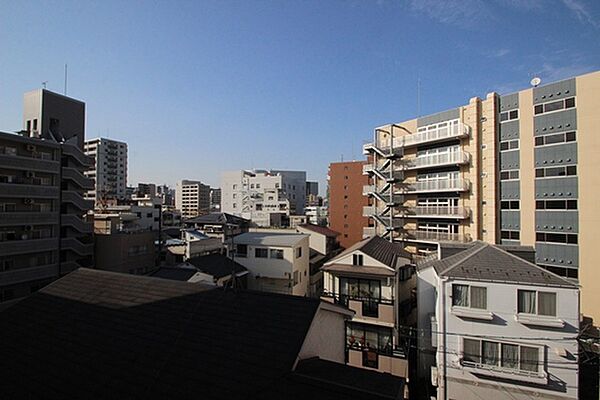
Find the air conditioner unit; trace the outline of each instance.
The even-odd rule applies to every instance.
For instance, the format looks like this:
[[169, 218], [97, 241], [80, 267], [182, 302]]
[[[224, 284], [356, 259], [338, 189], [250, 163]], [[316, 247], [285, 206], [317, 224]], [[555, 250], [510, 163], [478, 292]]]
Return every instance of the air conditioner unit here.
[[33, 226], [29, 225], [24, 227], [25, 231], [31, 231], [33, 230]]
[[24, 200], [23, 198], [23, 203], [27, 205], [29, 205], [33, 203], [33, 200], [30, 198], [25, 198]]
[[35, 173], [32, 171], [27, 171], [26, 173], [26, 177], [29, 178], [33, 178], [35, 177]]
[[[26, 147], [27, 151], [35, 152], [36, 150], [36, 146], [31, 144], [28, 144]], [[35, 134], [38, 131], [34, 131], [34, 136]]]

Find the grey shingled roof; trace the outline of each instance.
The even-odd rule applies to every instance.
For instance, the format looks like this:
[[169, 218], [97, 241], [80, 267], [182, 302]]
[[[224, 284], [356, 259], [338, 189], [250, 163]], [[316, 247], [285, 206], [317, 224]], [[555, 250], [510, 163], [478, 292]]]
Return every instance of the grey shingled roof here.
[[247, 399], [270, 388], [291, 372], [309, 328], [320, 303], [317, 299], [257, 292], [224, 290], [198, 284], [94, 270], [80, 269], [55, 282], [0, 312], [0, 367], [3, 372], [0, 387], [0, 398], [89, 399]]
[[189, 268], [175, 267], [160, 267], [160, 268], [148, 275], [156, 278], [167, 279], [179, 281], [186, 282], [198, 272], [196, 269]]
[[244, 218], [227, 213], [215, 212], [217, 213], [211, 213], [199, 216], [189, 219], [185, 220], [185, 223], [204, 224], [227, 224], [225, 223], [234, 224], [248, 224], [250, 221]]
[[337, 237], [342, 234], [338, 232], [323, 226], [312, 224], [300, 224], [302, 225], [298, 225], [298, 227], [306, 229], [325, 236], [333, 238], [337, 238]]
[[308, 235], [299, 233], [285, 233], [253, 232], [248, 232], [235, 236], [233, 242], [237, 244], [244, 244], [256, 246], [269, 246], [290, 247], [294, 246], [302, 240], [308, 237]]
[[208, 274], [218, 279], [227, 276], [231, 275], [232, 271], [238, 273], [248, 271], [244, 266], [221, 254], [208, 254], [210, 255], [199, 256], [188, 259], [187, 262], [193, 265], [201, 272]]
[[429, 261], [418, 265], [419, 271], [432, 266], [438, 275], [458, 279], [527, 284], [578, 288], [577, 286], [569, 281], [513, 254], [497, 246], [476, 240], [468, 248], [449, 257], [439, 260]]
[[397, 260], [399, 257], [411, 260], [411, 255], [403, 249], [402, 243], [393, 243], [378, 236], [373, 236], [357, 243], [345, 250], [332, 260], [332, 262], [341, 257], [343, 257], [357, 250], [359, 250], [364, 253], [390, 267], [395, 269]]

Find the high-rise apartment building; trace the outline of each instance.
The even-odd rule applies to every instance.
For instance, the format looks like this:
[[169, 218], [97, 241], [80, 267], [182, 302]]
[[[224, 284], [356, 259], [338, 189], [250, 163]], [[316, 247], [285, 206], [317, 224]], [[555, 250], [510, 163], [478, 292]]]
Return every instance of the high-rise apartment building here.
[[85, 103], [45, 90], [35, 90], [24, 95], [24, 129], [18, 134], [0, 133], [0, 303], [25, 296], [59, 277], [80, 267], [93, 267], [92, 225], [83, 219], [88, 210], [94, 205], [83, 198], [84, 191], [93, 188], [93, 182], [82, 174], [93, 164], [93, 160], [83, 153], [85, 111]]
[[288, 225], [289, 215], [303, 215], [306, 198], [306, 171], [256, 170], [243, 170], [237, 171], [223, 172], [221, 180], [221, 188], [222, 192], [221, 211], [249, 219], [258, 226], [283, 226]]
[[176, 183], [176, 200], [175, 205], [176, 209], [180, 210], [182, 218], [185, 219], [191, 218], [208, 213], [210, 209], [210, 186], [206, 185], [199, 181], [183, 180]]
[[148, 197], [152, 198], [157, 196], [157, 188], [156, 184], [150, 183], [138, 183], [137, 191], [136, 193], [137, 197]]
[[86, 155], [94, 158], [95, 162], [95, 166], [91, 169], [85, 172], [86, 176], [95, 181], [95, 189], [87, 192], [86, 198], [90, 200], [94, 200], [97, 205], [100, 200], [116, 199], [121, 200], [126, 198], [127, 176], [127, 143], [105, 138], [95, 138], [85, 142], [84, 149]]
[[210, 191], [210, 211], [218, 212], [221, 208], [221, 189], [219, 188], [211, 188]]
[[[387, 238], [405, 242], [407, 249], [424, 255], [437, 249], [437, 242], [464, 242], [478, 239], [491, 243], [530, 245], [535, 247], [537, 264], [555, 273], [578, 281], [582, 289], [582, 312], [600, 322], [600, 285], [596, 275], [594, 247], [596, 243], [600, 213], [595, 203], [600, 181], [600, 136], [596, 133], [600, 122], [600, 71], [557, 82], [506, 95], [488, 94], [485, 99], [473, 98], [465, 105], [440, 113], [376, 128], [373, 142], [365, 145], [363, 151], [373, 159], [364, 169], [375, 183], [365, 189], [374, 206], [364, 211], [375, 224], [377, 233]], [[365, 235], [375, 234], [369, 228], [365, 228]]]
[[350, 162], [338, 162], [330, 164], [328, 174], [329, 212], [329, 225], [332, 230], [342, 233], [339, 237], [341, 247], [348, 248], [363, 239], [363, 227], [366, 234], [374, 235], [374, 227], [369, 227], [369, 219], [363, 216], [363, 208], [369, 206], [369, 200], [363, 194], [363, 187], [369, 184], [369, 177], [363, 174], [363, 167], [367, 164], [363, 161], [354, 161]]

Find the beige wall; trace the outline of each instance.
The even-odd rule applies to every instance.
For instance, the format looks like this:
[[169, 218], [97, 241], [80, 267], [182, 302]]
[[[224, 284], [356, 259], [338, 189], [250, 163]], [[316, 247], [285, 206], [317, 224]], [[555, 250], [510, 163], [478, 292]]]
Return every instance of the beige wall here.
[[519, 108], [520, 168], [520, 239], [521, 245], [535, 246], [535, 173], [534, 148], [533, 89], [530, 89], [519, 92]]
[[[497, 115], [498, 99], [496, 93], [490, 93], [482, 103], [481, 112], [481, 151], [479, 155], [481, 170], [481, 199], [486, 203], [481, 205], [480, 214], [481, 212], [482, 226], [481, 239], [489, 243], [496, 243], [499, 239], [499, 230], [498, 226], [499, 214], [498, 206], [499, 186], [497, 148], [498, 126]], [[472, 213], [477, 213], [476, 208], [472, 208]]]
[[598, 253], [596, 248], [599, 243], [600, 212], [598, 208], [598, 197], [600, 190], [600, 71], [582, 76], [576, 79], [577, 108], [578, 178], [579, 236], [579, 278], [581, 285], [581, 312], [586, 316], [592, 317], [596, 326], [600, 325], [600, 278], [597, 266], [598, 262]]
[[318, 357], [327, 360], [337, 362], [343, 364], [345, 361], [345, 319], [343, 314], [325, 309], [321, 306], [317, 312], [310, 327], [298, 356], [300, 360], [314, 357]]
[[475, 97], [470, 99], [469, 104], [461, 108], [461, 121], [471, 127], [471, 135], [469, 139], [461, 141], [463, 144], [462, 149], [471, 155], [471, 164], [466, 166], [461, 167], [462, 177], [471, 181], [471, 190], [470, 195], [463, 200], [464, 206], [468, 207], [472, 210], [471, 220], [461, 223], [461, 233], [470, 235], [473, 240], [477, 240], [481, 238], [481, 211], [479, 206], [481, 203], [481, 183], [480, 179], [481, 161], [479, 156], [481, 145], [481, 125], [480, 121], [481, 109], [481, 100]]

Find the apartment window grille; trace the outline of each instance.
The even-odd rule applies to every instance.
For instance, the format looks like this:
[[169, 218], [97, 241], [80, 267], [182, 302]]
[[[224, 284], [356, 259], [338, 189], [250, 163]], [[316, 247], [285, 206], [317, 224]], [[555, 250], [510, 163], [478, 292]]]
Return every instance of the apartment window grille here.
[[528, 290], [518, 290], [518, 313], [539, 315], [544, 316], [556, 316], [556, 293]]
[[556, 243], [563, 244], [578, 244], [578, 235], [576, 234], [550, 233], [552, 232], [536, 232], [536, 242]]
[[576, 106], [574, 97], [570, 97], [572, 98], [563, 99], [542, 104], [534, 105], [534, 115], [538, 115], [572, 108]]
[[572, 176], [577, 175], [577, 169], [576, 165], [571, 165], [569, 166], [563, 166], [553, 167], [539, 168], [535, 169], [535, 177], [538, 178], [551, 177], [555, 177]]
[[452, 302], [453, 306], [473, 308], [476, 309], [487, 309], [487, 288], [485, 287], [457, 284], [452, 284]]

